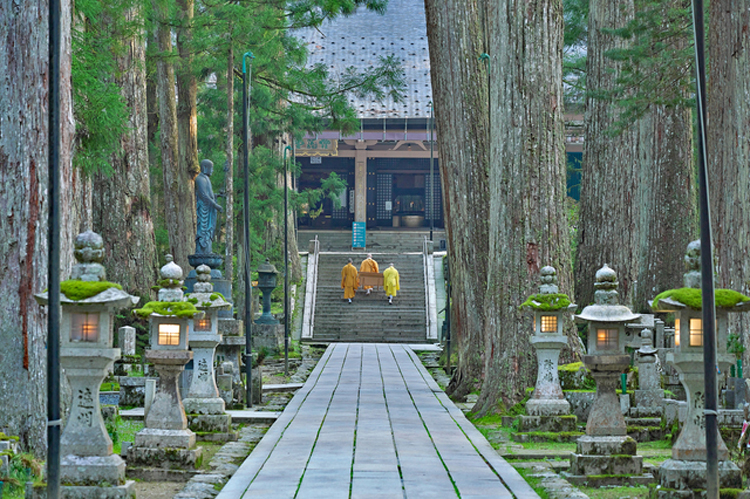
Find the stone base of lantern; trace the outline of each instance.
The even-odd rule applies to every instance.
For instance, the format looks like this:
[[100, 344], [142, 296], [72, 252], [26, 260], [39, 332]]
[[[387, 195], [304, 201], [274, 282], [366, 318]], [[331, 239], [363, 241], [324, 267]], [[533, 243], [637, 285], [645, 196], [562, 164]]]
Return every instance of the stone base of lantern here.
[[655, 390], [635, 390], [634, 396], [635, 406], [645, 408], [658, 408], [660, 409], [663, 403], [663, 398], [664, 392], [660, 389]]
[[534, 431], [541, 432], [578, 432], [577, 419], [576, 415], [562, 415], [560, 416], [519, 416], [519, 432], [530, 432]]
[[572, 454], [570, 470], [565, 476], [572, 483], [578, 485], [588, 484], [589, 486], [618, 485], [631, 485], [635, 483], [648, 483], [654, 480], [652, 474], [643, 474], [643, 457], [636, 455], [637, 443], [630, 437], [583, 436], [577, 440], [577, 452]]
[[270, 354], [276, 354], [283, 349], [284, 341], [284, 328], [283, 324], [263, 324], [256, 321], [253, 325], [252, 331], [253, 339], [253, 348], [259, 350], [262, 348], [268, 349]]
[[526, 407], [526, 411], [529, 416], [564, 416], [570, 413], [570, 403], [565, 398], [559, 399], [532, 399], [527, 400]]
[[184, 398], [183, 403], [186, 414], [207, 415], [224, 415], [225, 411], [225, 401], [220, 398]]
[[216, 433], [231, 433], [231, 423], [232, 419], [230, 414], [216, 415], [187, 414], [189, 429], [199, 433], [211, 432]]
[[140, 467], [167, 468], [177, 467], [178, 468], [195, 468], [198, 461], [202, 454], [202, 448], [198, 447], [194, 449], [173, 448], [165, 447], [143, 447], [134, 445], [129, 448], [127, 456], [129, 474], [131, 467], [135, 468]]
[[[122, 485], [116, 486], [94, 486], [62, 485], [60, 488], [60, 499], [136, 499], [135, 481], [129, 480]], [[29, 499], [47, 499], [47, 491], [46, 486], [42, 487], [35, 487], [29, 483], [26, 487], [25, 497]]]
[[[661, 499], [681, 498], [690, 499], [697, 499], [701, 497], [705, 497], [706, 481], [707, 474], [705, 461], [691, 461], [668, 459], [662, 463], [659, 469], [660, 484], [661, 488], [656, 491], [656, 498]], [[742, 487], [742, 478], [740, 469], [732, 461], [719, 461], [718, 465], [719, 483], [719, 488], [732, 488], [736, 489]]]
[[60, 466], [60, 474], [62, 483], [84, 486], [95, 486], [93, 488], [104, 482], [112, 484], [121, 484], [125, 482], [125, 463], [120, 456], [116, 455], [102, 456], [86, 456], [66, 455], [61, 457]]

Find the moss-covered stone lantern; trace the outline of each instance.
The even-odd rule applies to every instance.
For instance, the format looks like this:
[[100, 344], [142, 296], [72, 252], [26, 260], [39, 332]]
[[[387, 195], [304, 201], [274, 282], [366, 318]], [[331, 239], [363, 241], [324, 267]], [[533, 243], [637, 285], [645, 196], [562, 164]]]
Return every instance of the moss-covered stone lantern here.
[[263, 293], [263, 309], [262, 314], [255, 322], [259, 324], [279, 324], [279, 321], [275, 319], [271, 313], [271, 296], [273, 291], [277, 285], [277, 278], [278, 272], [267, 258], [266, 262], [259, 266], [258, 271], [258, 287]]
[[214, 374], [214, 355], [217, 345], [221, 343], [222, 337], [218, 330], [219, 310], [231, 308], [231, 303], [227, 302], [221, 294], [214, 292], [211, 280], [211, 269], [206, 265], [199, 265], [196, 270], [197, 281], [193, 287], [193, 292], [186, 296], [186, 300], [205, 313], [204, 317], [195, 321], [189, 340], [189, 345], [194, 355], [193, 361], [193, 374], [187, 396], [183, 401], [190, 428], [194, 431], [213, 433], [215, 438], [221, 438], [217, 433], [223, 433], [228, 439], [231, 427], [231, 416], [225, 413], [225, 401], [220, 397]]
[[182, 288], [182, 269], [174, 263], [171, 255], [166, 255], [167, 264], [160, 269], [158, 301], [149, 302], [142, 308], [134, 311], [139, 317], [149, 317], [150, 335], [150, 349], [145, 352], [146, 359], [153, 364], [159, 375], [155, 395], [144, 422], [144, 429], [136, 434], [134, 445], [128, 449], [128, 461], [148, 466], [164, 463], [189, 466], [195, 464], [198, 454], [194, 448], [196, 439], [194, 433], [187, 428], [187, 421], [178, 385], [178, 379], [185, 366], [193, 357], [193, 352], [187, 350], [193, 322], [205, 316], [191, 302], [185, 301]]
[[[684, 287], [665, 291], [654, 298], [651, 306], [655, 312], [674, 313], [676, 318], [675, 331], [675, 348], [667, 354], [667, 362], [674, 366], [686, 391], [688, 407], [686, 422], [672, 449], [672, 459], [665, 461], [660, 468], [660, 478], [662, 486], [676, 489], [705, 488], [707, 452], [705, 434], [704, 397], [704, 366], [700, 261], [701, 241], [693, 241], [688, 245], [685, 260], [688, 270], [684, 277]], [[750, 310], [750, 297], [729, 289], [715, 289], [717, 348], [717, 363], [720, 370], [726, 371], [733, 362], [733, 355], [727, 352], [728, 326], [728, 314]], [[740, 470], [730, 461], [727, 447], [719, 433], [717, 437], [720, 483], [721, 487], [741, 487]]]
[[[605, 264], [596, 274], [594, 299], [595, 303], [586, 307], [575, 317], [578, 322], [588, 323], [588, 354], [583, 356], [583, 363], [590, 371], [596, 383], [596, 396], [588, 417], [585, 436], [578, 438], [576, 453], [572, 454], [570, 473], [576, 477], [596, 475], [614, 475], [623, 477], [642, 474], [642, 457], [636, 455], [637, 442], [627, 435], [627, 427], [622, 414], [616, 389], [622, 373], [629, 367], [630, 357], [625, 351], [627, 333], [624, 325], [641, 318], [627, 307], [619, 304], [617, 273]], [[628, 482], [625, 477], [621, 484]]]
[[[120, 285], [106, 281], [105, 269], [101, 264], [104, 256], [103, 239], [91, 230], [77, 236], [74, 243], [76, 260], [70, 280], [61, 282], [61, 340], [60, 363], [69, 381], [73, 395], [71, 409], [61, 436], [61, 482], [75, 487], [75, 491], [64, 492], [74, 495], [86, 493], [93, 497], [134, 497], [133, 482], [125, 482], [125, 464], [119, 456], [113, 454], [113, 445], [100, 414], [99, 387], [115, 361], [120, 358], [120, 348], [113, 348], [113, 315], [115, 311], [134, 306], [139, 299], [122, 290]], [[36, 295], [39, 304], [48, 305], [48, 292]], [[111, 484], [106, 490], [95, 485], [103, 482]]]
[[[556, 270], [550, 266], [544, 266], [540, 272], [541, 283], [538, 294], [531, 295], [520, 307], [534, 312], [534, 331], [529, 342], [536, 348], [538, 363], [538, 372], [534, 393], [525, 406], [527, 414], [533, 416], [549, 416], [570, 414], [570, 404], [565, 398], [559, 381], [558, 370], [559, 352], [567, 343], [567, 337], [563, 330], [564, 317], [575, 309], [576, 305], [571, 303], [567, 295], [559, 293]], [[572, 427], [571, 431], [575, 431], [575, 420]]]

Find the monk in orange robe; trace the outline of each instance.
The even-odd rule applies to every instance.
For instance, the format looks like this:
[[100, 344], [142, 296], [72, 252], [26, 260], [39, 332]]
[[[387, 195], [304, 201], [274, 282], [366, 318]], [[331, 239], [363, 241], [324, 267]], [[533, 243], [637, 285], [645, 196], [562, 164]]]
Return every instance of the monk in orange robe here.
[[352, 299], [355, 295], [355, 291], [359, 284], [358, 272], [354, 266], [351, 257], [343, 268], [341, 273], [342, 277], [341, 286], [344, 290], [344, 299], [348, 299], [348, 303], [352, 303]]
[[[360, 272], [366, 272], [379, 273], [379, 268], [377, 262], [372, 258], [372, 254], [367, 254], [367, 258], [362, 261], [360, 268]], [[373, 287], [371, 286], [364, 286], [364, 290], [366, 288], [368, 296], [370, 294]]]

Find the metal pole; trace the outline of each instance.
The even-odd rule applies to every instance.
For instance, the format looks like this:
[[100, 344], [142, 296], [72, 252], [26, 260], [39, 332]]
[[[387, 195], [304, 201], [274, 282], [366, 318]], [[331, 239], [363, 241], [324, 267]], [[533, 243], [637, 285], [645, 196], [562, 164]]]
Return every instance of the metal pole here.
[[49, 185], [48, 242], [49, 251], [48, 272], [49, 305], [48, 309], [47, 366], [47, 411], [48, 415], [47, 440], [48, 445], [47, 466], [47, 498], [56, 499], [60, 496], [60, 444], [61, 426], [60, 403], [60, 295], [60, 187], [59, 166], [60, 144], [60, 71], [61, 60], [60, 47], [61, 35], [60, 0], [50, 0], [48, 13], [49, 25], [48, 53], [49, 63], [48, 116], [48, 147], [49, 161], [48, 165]]
[[245, 304], [244, 325], [246, 341], [245, 347], [246, 389], [246, 404], [248, 408], [252, 407], [252, 287], [250, 264], [250, 251], [249, 198], [249, 147], [250, 149], [248, 114], [248, 89], [251, 78], [248, 74], [246, 60], [250, 57], [252, 65], [253, 54], [247, 51], [243, 56], [243, 118], [244, 180], [243, 218], [244, 232], [244, 262], [245, 284]]
[[291, 151], [291, 147], [287, 145], [284, 149], [284, 218], [285, 222], [284, 245], [284, 256], [285, 254], [284, 269], [285, 280], [284, 287], [284, 346], [285, 350], [284, 355], [284, 371], [285, 375], [289, 375], [288, 362], [289, 340], [289, 307], [288, 290], [289, 286], [288, 267], [288, 207], [288, 185], [287, 178], [288, 174], [287, 151]]
[[433, 242], [434, 220], [435, 213], [434, 198], [434, 165], [433, 142], [433, 130], [434, 126], [433, 109], [433, 103], [429, 102], [430, 112], [430, 183], [429, 203], [430, 211], [430, 241]]
[[715, 306], [713, 272], [712, 242], [707, 171], [706, 114], [705, 99], [706, 89], [703, 0], [693, 0], [693, 22], [695, 43], [697, 87], [696, 98], [697, 103], [699, 188], [701, 259], [701, 272], [702, 312], [704, 343], [704, 374], [705, 406], [704, 410], [707, 454], [706, 460], [707, 472], [707, 481], [706, 490], [708, 499], [719, 499], [718, 458], [717, 396], [716, 361]]
[[444, 321], [447, 323], [446, 334], [447, 366], [447, 375], [451, 377], [451, 317], [450, 313], [451, 307], [451, 287], [450, 266], [448, 260], [446, 259], [446, 263], [445, 270], [447, 278], [447, 291], [446, 296], [445, 317]]

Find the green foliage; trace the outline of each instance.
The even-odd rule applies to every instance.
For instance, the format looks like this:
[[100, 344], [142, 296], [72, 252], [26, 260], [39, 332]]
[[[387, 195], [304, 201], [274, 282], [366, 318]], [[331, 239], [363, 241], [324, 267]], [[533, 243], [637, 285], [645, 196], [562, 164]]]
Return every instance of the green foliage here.
[[95, 296], [104, 291], [113, 287], [121, 290], [123, 289], [121, 285], [115, 283], [104, 281], [98, 281], [94, 282], [75, 280], [68, 280], [60, 282], [61, 292], [69, 299], [75, 301], [86, 299]]
[[579, 107], [584, 105], [586, 86], [586, 52], [585, 48], [587, 43], [589, 0], [563, 0], [564, 34], [563, 74], [565, 107]]
[[110, 157], [121, 152], [120, 136], [126, 131], [129, 112], [127, 104], [122, 98], [117, 80], [133, 68], [118, 66], [118, 59], [127, 49], [125, 41], [130, 38], [138, 27], [137, 22], [131, 21], [123, 14], [134, 5], [132, 0], [109, 2], [101, 0], [76, 0], [72, 26], [72, 74], [73, 108], [76, 124], [76, 151], [73, 157], [74, 164], [88, 174], [99, 172], [111, 174]]
[[571, 305], [571, 302], [566, 294], [556, 293], [558, 294], [539, 294], [531, 295], [519, 308], [529, 308], [534, 310], [553, 311], [564, 309]]
[[645, 114], [653, 105], [663, 105], [669, 107], [685, 107], [694, 105], [692, 97], [694, 52], [692, 44], [692, 21], [689, 1], [684, 0], [665, 2], [658, 0], [636, 0], [634, 19], [621, 29], [605, 30], [606, 34], [617, 36], [627, 41], [626, 47], [608, 51], [606, 55], [621, 65], [614, 91], [610, 93], [596, 92], [597, 97], [614, 100], [621, 111], [613, 133], [619, 133]]
[[728, 336], [727, 345], [727, 352], [734, 354], [739, 358], [741, 358], [742, 353], [746, 350], [742, 342], [742, 336], [738, 333], [730, 332]]
[[42, 479], [43, 473], [43, 463], [35, 458], [32, 453], [20, 452], [10, 457], [8, 466], [0, 470], [0, 482], [5, 483], [2, 492], [2, 496], [11, 498], [16, 497], [20, 498], [24, 497], [25, 484], [28, 482], [38, 482]]
[[[652, 303], [652, 307], [655, 311], [659, 309], [659, 300], [670, 298], [687, 306], [695, 310], [702, 310], [702, 290], [693, 288], [679, 288], [665, 291], [656, 296]], [[715, 306], [723, 308], [731, 308], [741, 303], [750, 301], [750, 297], [744, 295], [736, 291], [727, 289], [715, 289]]]
[[152, 301], [145, 304], [143, 308], [133, 310], [133, 313], [140, 317], [145, 318], [154, 313], [164, 316], [187, 317], [192, 317], [199, 312], [191, 302], [168, 302]]

